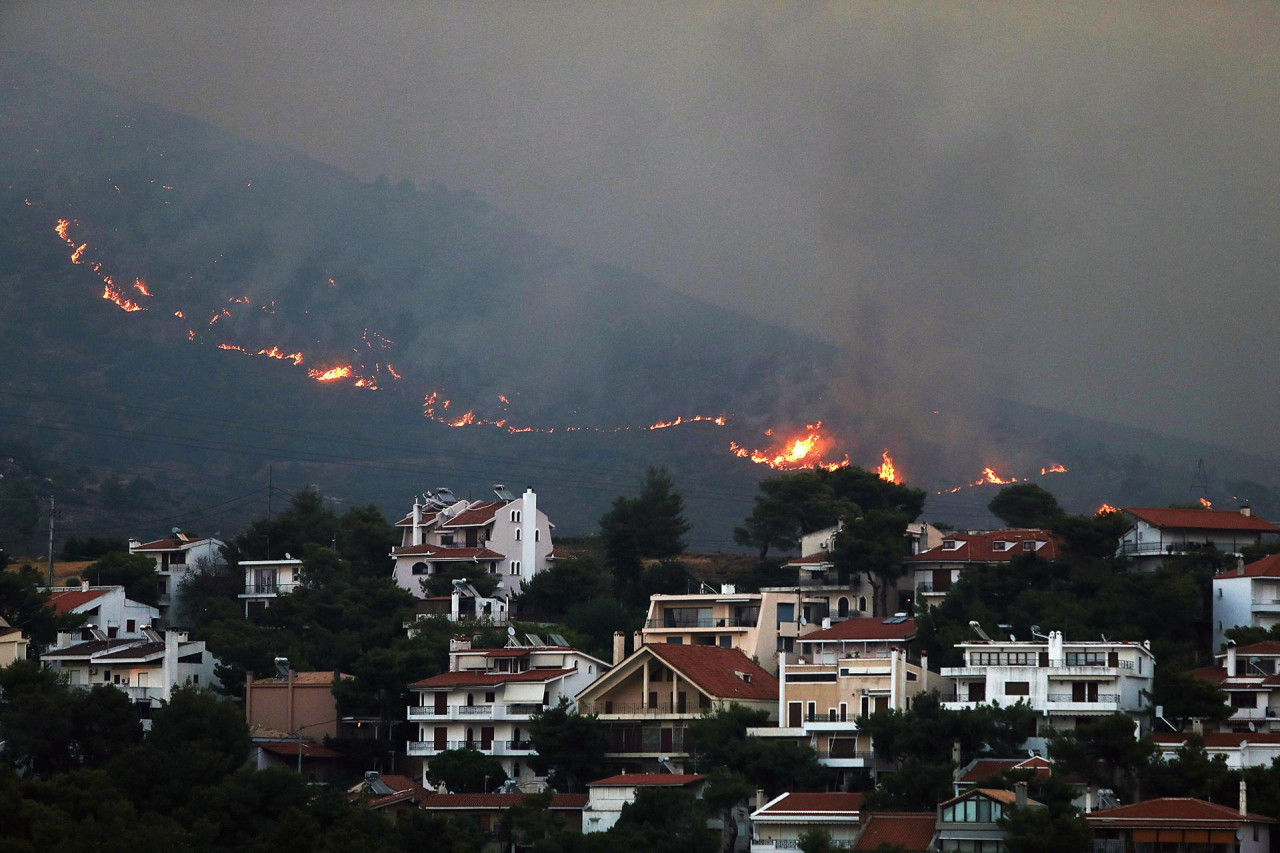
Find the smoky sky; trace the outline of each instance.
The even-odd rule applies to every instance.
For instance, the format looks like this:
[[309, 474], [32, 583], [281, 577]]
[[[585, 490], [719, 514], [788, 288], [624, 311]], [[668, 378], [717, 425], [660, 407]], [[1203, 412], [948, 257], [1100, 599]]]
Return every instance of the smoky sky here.
[[922, 410], [986, 392], [1274, 454], [1280, 435], [1277, 281], [1280, 229], [1280, 8], [1272, 4], [597, 3], [63, 3], [44, 0], [0, 10], [2, 46], [38, 52], [125, 91], [258, 141], [286, 146], [369, 179], [432, 181], [471, 191], [557, 241], [649, 275], [671, 288], [844, 345], [854, 374], [870, 374]]

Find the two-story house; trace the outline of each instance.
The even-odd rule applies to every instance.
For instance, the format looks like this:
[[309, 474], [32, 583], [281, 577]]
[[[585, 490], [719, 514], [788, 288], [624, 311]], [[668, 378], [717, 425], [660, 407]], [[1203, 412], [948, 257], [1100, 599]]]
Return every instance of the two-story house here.
[[836, 848], [851, 849], [862, 829], [862, 813], [865, 796], [860, 793], [828, 792], [803, 793], [799, 792], [785, 792], [762, 805], [750, 815], [752, 830], [749, 853], [773, 853], [778, 850], [798, 850], [801, 836], [814, 829], [825, 831]]
[[1093, 850], [1097, 853], [1126, 853], [1131, 850], [1174, 851], [1181, 853], [1218, 853], [1225, 850], [1234, 853], [1266, 853], [1271, 850], [1271, 831], [1276, 821], [1269, 817], [1248, 812], [1244, 784], [1242, 781], [1238, 806], [1229, 806], [1186, 797], [1154, 799], [1094, 812], [1085, 816], [1094, 834]]
[[957, 644], [966, 657], [963, 667], [942, 667], [941, 676], [955, 679], [956, 690], [942, 705], [953, 711], [993, 702], [1008, 705], [1026, 701], [1039, 715], [1037, 734], [1043, 736], [1049, 730], [1069, 730], [1087, 718], [1122, 713], [1133, 715], [1137, 724], [1146, 726], [1149, 703], [1143, 693], [1151, 691], [1156, 661], [1147, 643], [1127, 641], [1065, 641], [1061, 632], [1051, 631], [1046, 637], [1029, 640], [992, 641], [987, 639]]
[[174, 527], [171, 537], [144, 543], [137, 539], [130, 539], [128, 545], [130, 554], [141, 554], [154, 559], [158, 576], [160, 617], [167, 623], [171, 611], [177, 603], [181, 583], [189, 571], [202, 564], [212, 566], [222, 562], [221, 549], [224, 543], [214, 538], [191, 536]]
[[1242, 560], [1236, 568], [1215, 575], [1212, 582], [1213, 650], [1221, 649], [1226, 641], [1225, 631], [1235, 626], [1250, 626], [1268, 629], [1280, 622], [1280, 554], [1274, 554], [1245, 565]]
[[719, 594], [652, 595], [642, 635], [644, 643], [713, 646], [738, 650], [771, 672], [776, 669], [777, 651], [793, 651], [797, 638], [814, 629], [825, 613], [825, 603], [795, 590], [765, 591], [758, 593], [737, 593], [733, 585], [724, 584]]
[[492, 649], [473, 649], [468, 638], [455, 638], [451, 643], [448, 672], [408, 685], [416, 701], [407, 708], [407, 721], [418, 724], [418, 739], [407, 744], [407, 755], [424, 760], [424, 767], [429, 769], [431, 758], [446, 750], [472, 748], [492, 756], [500, 762], [509, 778], [522, 785], [537, 781], [528, 759], [535, 754], [529, 735], [531, 718], [534, 713], [572, 699], [608, 671], [610, 665], [581, 651], [564, 646], [520, 646]]
[[244, 573], [244, 592], [237, 596], [244, 601], [246, 618], [268, 607], [278, 596], [289, 594], [302, 584], [303, 561], [286, 554], [283, 559], [248, 560], [240, 561], [238, 565]]
[[770, 719], [776, 719], [779, 684], [776, 678], [737, 649], [713, 645], [653, 643], [642, 646], [576, 697], [579, 713], [595, 715], [608, 726], [610, 744], [607, 756], [620, 772], [662, 772], [665, 762], [678, 773], [687, 757], [683, 741], [687, 723], [706, 713], [737, 704], [768, 712]]
[[1280, 535], [1280, 529], [1270, 522], [1252, 514], [1250, 507], [1243, 507], [1238, 511], [1225, 510], [1129, 507], [1121, 509], [1130, 525], [1120, 540], [1117, 556], [1129, 557], [1137, 571], [1156, 571], [1168, 558], [1211, 548], [1220, 552], [1237, 553], [1243, 548], [1261, 544], [1264, 539]]
[[495, 596], [507, 599], [521, 591], [525, 583], [537, 573], [550, 567], [553, 550], [551, 535], [554, 527], [537, 505], [537, 495], [530, 487], [518, 498], [502, 485], [494, 485], [496, 500], [474, 501], [459, 500], [447, 489], [440, 489], [415, 500], [410, 514], [395, 525], [402, 530], [402, 543], [390, 552], [394, 561], [393, 576], [397, 585], [420, 598], [426, 597], [422, 582], [425, 578], [460, 567], [466, 570], [495, 576], [498, 584]]
[[939, 804], [935, 832], [935, 850], [939, 853], [1003, 853], [1006, 849], [1004, 843], [1008, 831], [1000, 824], [1000, 820], [1018, 808], [1044, 808], [1043, 804], [1027, 797], [1025, 782], [1018, 782], [1015, 791], [986, 788], [974, 788], [954, 798]]
[[1280, 732], [1280, 641], [1266, 641], [1237, 648], [1234, 642], [1229, 641], [1222, 652], [1215, 656], [1215, 665], [1194, 670], [1189, 674], [1215, 684], [1226, 693], [1233, 713], [1222, 727], [1234, 731]]
[[159, 608], [126, 598], [124, 586], [90, 586], [89, 581], [82, 581], [79, 586], [50, 589], [49, 606], [60, 615], [74, 614], [84, 616], [84, 626], [99, 629], [107, 639], [139, 639], [144, 636], [143, 629], [159, 624]]
[[924, 608], [940, 604], [964, 571], [973, 567], [998, 565], [1010, 562], [1016, 557], [1029, 554], [1048, 561], [1059, 557], [1058, 543], [1048, 531], [1036, 529], [1008, 529], [1004, 530], [973, 532], [951, 532], [944, 534], [940, 545], [906, 557], [907, 571], [911, 578], [917, 606]]

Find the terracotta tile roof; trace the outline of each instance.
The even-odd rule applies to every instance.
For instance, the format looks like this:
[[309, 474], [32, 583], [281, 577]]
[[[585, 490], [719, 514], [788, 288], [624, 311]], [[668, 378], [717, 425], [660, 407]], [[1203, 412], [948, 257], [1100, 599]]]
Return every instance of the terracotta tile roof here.
[[865, 796], [860, 793], [831, 793], [827, 792], [815, 793], [802, 793], [788, 792], [775, 802], [769, 803], [755, 814], [774, 815], [808, 813], [842, 814], [855, 815], [859, 813], [865, 801]]
[[898, 845], [908, 853], [924, 853], [929, 850], [936, 828], [937, 815], [933, 812], [885, 812], [868, 815], [861, 833], [853, 849], [861, 851], [874, 851], [882, 845]]
[[1230, 530], [1256, 532], [1280, 532], [1278, 528], [1270, 522], [1258, 516], [1246, 516], [1236, 511], [1227, 510], [1126, 507], [1121, 511], [1155, 527], [1162, 528], [1211, 530]]
[[823, 565], [832, 563], [830, 555], [821, 553], [804, 557], [792, 558], [785, 563], [783, 567], [809, 565]]
[[422, 545], [398, 547], [392, 549], [391, 556], [411, 556], [418, 555], [429, 556], [433, 559], [440, 560], [499, 560], [504, 558], [503, 554], [481, 547], [450, 547], [427, 544]]
[[1280, 577], [1280, 552], [1265, 557], [1243, 566], [1243, 572], [1232, 569], [1214, 575], [1214, 580], [1223, 580], [1238, 577]]
[[[908, 563], [978, 563], [985, 564], [1007, 562], [1022, 554], [1029, 553], [1041, 558], [1051, 560], [1059, 558], [1058, 542], [1048, 531], [1037, 529], [1007, 529], [980, 533], [957, 533], [944, 535], [944, 544], [905, 558]], [[1022, 544], [1025, 540], [1045, 543], [1032, 551], [1024, 551]], [[1002, 550], [995, 550], [995, 542], [1009, 542], [1012, 546]], [[956, 541], [960, 547], [945, 550], [946, 541]]]
[[1227, 680], [1227, 671], [1219, 666], [1203, 666], [1198, 669], [1194, 669], [1187, 672], [1192, 678], [1198, 678], [1202, 681], [1211, 681], [1215, 684], [1220, 684]]
[[1233, 828], [1245, 821], [1275, 823], [1272, 818], [1255, 814], [1240, 815], [1238, 809], [1188, 797], [1160, 798], [1098, 811], [1085, 817], [1096, 826], [1128, 826], [1143, 827], [1155, 825], [1175, 827], [1182, 826]]
[[851, 641], [905, 641], [916, 636], [916, 625], [914, 619], [898, 622], [893, 622], [883, 618], [855, 617], [836, 624], [830, 628], [807, 634], [799, 638], [800, 643], [847, 640]]
[[[421, 526], [427, 526], [436, 519], [438, 513], [434, 511], [430, 512], [422, 512]], [[394, 524], [398, 527], [412, 527], [413, 523], [413, 517], [411, 513]]]
[[[293, 686], [330, 686], [335, 678], [335, 673], [331, 671], [305, 671], [294, 673]], [[252, 683], [253, 688], [264, 687], [282, 687], [287, 686], [287, 679], [267, 678], [257, 678]], [[338, 673], [336, 677], [343, 680], [352, 679], [353, 675], [342, 673]]]
[[1034, 770], [1038, 776], [1048, 777], [1051, 773], [1049, 761], [1037, 756], [1032, 758], [992, 759], [978, 759], [973, 762], [972, 766], [956, 779], [957, 782], [978, 782], [984, 779], [1015, 769], [1025, 769]]
[[448, 688], [466, 686], [496, 686], [508, 683], [528, 683], [547, 682], [575, 673], [575, 669], [535, 669], [524, 672], [514, 673], [467, 671], [447, 672], [410, 684], [409, 689]]
[[[975, 788], [941, 804], [942, 806], [975, 796], [983, 796], [1006, 805], [1016, 803], [1017, 798], [1015, 792], [1003, 789], [985, 788]], [[1035, 800], [1028, 798], [1026, 802], [1030, 805], [1044, 805]]]
[[[721, 699], [751, 699], [776, 700], [779, 693], [779, 683], [775, 677], [745, 656], [740, 650], [715, 646], [672, 644], [650, 644], [645, 647], [709, 695]], [[741, 679], [735, 672], [749, 676], [750, 682]]]
[[[1268, 640], [1257, 643], [1237, 647], [1237, 656], [1280, 656], [1280, 641], [1271, 640]], [[1222, 659], [1226, 658], [1225, 651], [1215, 654], [1215, 658]]]
[[142, 544], [133, 548], [133, 552], [144, 551], [153, 551], [178, 550], [188, 546], [207, 541], [210, 537], [188, 537], [185, 541], [177, 538], [168, 538]]
[[58, 614], [64, 615], [100, 597], [108, 594], [113, 589], [104, 589], [100, 588], [83, 591], [79, 589], [58, 591], [52, 592], [48, 602]]
[[407, 776], [387, 774], [382, 774], [378, 779], [392, 791], [386, 795], [371, 794], [363, 781], [348, 793], [348, 799], [365, 807], [374, 810], [387, 807], [401, 802], [422, 803], [427, 797], [431, 796], [431, 792]]
[[[421, 807], [428, 810], [443, 809], [494, 809], [507, 808], [519, 804], [526, 794], [520, 793], [483, 793], [481, 794], [430, 794], [422, 803]], [[582, 809], [587, 804], [588, 794], [563, 794], [557, 793], [552, 795], [550, 809]]]
[[443, 528], [455, 528], [487, 525], [498, 511], [509, 502], [493, 501], [474, 504], [453, 518], [443, 522], [439, 527]]
[[337, 759], [342, 758], [342, 754], [336, 751], [318, 744], [274, 741], [265, 741], [254, 744], [263, 750], [282, 757], [297, 758], [300, 749], [303, 758], [326, 759]]
[[588, 783], [588, 787], [683, 787], [705, 780], [706, 776], [701, 774], [641, 773], [634, 774], [621, 774], [594, 781]]
[[[1214, 732], [1202, 734], [1207, 749], [1239, 748], [1245, 741], [1251, 745], [1280, 745], [1280, 732]], [[1153, 741], [1163, 746], [1182, 746], [1189, 738], [1186, 733], [1169, 732], [1152, 734]]]

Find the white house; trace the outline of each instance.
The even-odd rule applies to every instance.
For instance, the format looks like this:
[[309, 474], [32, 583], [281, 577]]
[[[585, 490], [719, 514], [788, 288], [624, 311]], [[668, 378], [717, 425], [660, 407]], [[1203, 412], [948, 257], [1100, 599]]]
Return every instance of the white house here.
[[510, 646], [498, 649], [472, 649], [469, 638], [455, 638], [451, 643], [448, 672], [408, 685], [416, 701], [407, 708], [407, 721], [418, 724], [418, 739], [407, 744], [407, 755], [426, 759], [423, 765], [428, 768], [432, 757], [447, 749], [474, 748], [499, 760], [508, 777], [523, 785], [538, 781], [527, 759], [535, 754], [528, 734], [531, 715], [566, 699], [571, 700], [609, 669], [609, 664], [567, 646]]
[[779, 849], [796, 850], [801, 836], [810, 830], [821, 829], [827, 833], [836, 847], [851, 848], [860, 834], [862, 809], [865, 798], [863, 794], [838, 792], [810, 793], [786, 792], [769, 801], [751, 814], [752, 832], [750, 853], [773, 853]]
[[1233, 712], [1224, 725], [1236, 731], [1253, 730], [1263, 732], [1280, 732], [1280, 641], [1265, 641], [1237, 648], [1233, 642], [1228, 642], [1223, 652], [1215, 656], [1216, 665], [1193, 670], [1188, 674], [1215, 684], [1226, 693]]
[[1121, 510], [1132, 524], [1121, 538], [1116, 556], [1128, 556], [1139, 571], [1154, 571], [1170, 556], [1182, 555], [1209, 548], [1228, 553], [1237, 553], [1244, 547], [1260, 545], [1264, 538], [1280, 535], [1280, 529], [1268, 521], [1253, 515], [1248, 506], [1235, 511], [1205, 509], [1131, 508]]
[[940, 544], [907, 557], [906, 566], [914, 591], [916, 604], [924, 608], [941, 603], [965, 570], [976, 567], [1006, 564], [1023, 555], [1031, 555], [1048, 560], [1058, 559], [1059, 551], [1057, 542], [1048, 531], [1037, 529], [1006, 529], [997, 531], [950, 532], [943, 535]]
[[966, 657], [963, 667], [943, 667], [941, 676], [956, 679], [956, 692], [942, 703], [948, 710], [959, 710], [993, 702], [1008, 705], [1026, 701], [1039, 715], [1037, 735], [1044, 736], [1049, 729], [1070, 730], [1082, 719], [1119, 713], [1132, 714], [1138, 724], [1145, 725], [1149, 705], [1142, 692], [1151, 691], [1156, 661], [1146, 642], [1118, 641], [1065, 642], [1061, 632], [1051, 631], [1044, 639], [996, 641], [986, 639], [957, 644]]
[[1280, 554], [1273, 554], [1244, 566], [1242, 559], [1236, 568], [1215, 575], [1212, 581], [1213, 650], [1221, 649], [1226, 640], [1225, 631], [1235, 626], [1248, 626], [1268, 629], [1280, 622]]
[[175, 527], [172, 537], [144, 543], [137, 539], [129, 539], [129, 554], [140, 554], [150, 557], [154, 560], [159, 578], [159, 606], [161, 617], [167, 619], [172, 608], [177, 602], [181, 582], [192, 568], [199, 564], [214, 565], [222, 561], [221, 550], [224, 543], [214, 538], [188, 536]]
[[49, 605], [60, 615], [71, 614], [84, 615], [85, 625], [100, 630], [106, 639], [139, 639], [144, 636], [143, 629], [158, 624], [160, 609], [126, 598], [124, 586], [90, 586], [88, 581], [83, 581], [79, 586], [50, 589]]
[[397, 585], [420, 598], [427, 598], [421, 580], [460, 567], [467, 571], [495, 576], [498, 582], [495, 596], [506, 599], [520, 592], [524, 584], [537, 573], [550, 567], [552, 559], [552, 532], [554, 527], [537, 507], [537, 495], [530, 487], [518, 499], [502, 485], [494, 485], [496, 500], [472, 502], [458, 499], [447, 489], [440, 489], [415, 500], [410, 514], [395, 525], [402, 529], [402, 544], [390, 552], [394, 562], [393, 576]]
[[293, 558], [287, 553], [284, 559], [239, 561], [238, 565], [245, 573], [245, 591], [237, 596], [245, 602], [245, 614], [247, 618], [252, 613], [266, 608], [280, 595], [288, 594], [302, 584], [302, 560]]
[[614, 826], [620, 817], [623, 806], [635, 802], [637, 791], [642, 788], [672, 788], [689, 790], [700, 799], [706, 787], [706, 776], [700, 774], [648, 773], [633, 773], [613, 776], [588, 783], [588, 800], [583, 812], [582, 833], [606, 832]]

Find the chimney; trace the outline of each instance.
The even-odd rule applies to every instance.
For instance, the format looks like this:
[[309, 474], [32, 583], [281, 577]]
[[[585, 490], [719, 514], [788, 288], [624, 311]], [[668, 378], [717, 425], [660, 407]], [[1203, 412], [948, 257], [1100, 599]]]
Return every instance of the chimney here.
[[165, 648], [162, 663], [162, 697], [166, 702], [170, 700], [173, 686], [178, 680], [179, 644], [186, 641], [188, 637], [186, 632], [167, 630], [164, 637]]
[[1224, 663], [1225, 669], [1228, 677], [1234, 677], [1237, 673], [1237, 651], [1235, 642], [1232, 640], [1228, 640], [1226, 650], [1226, 655]]
[[962, 756], [960, 740], [954, 740], [952, 745], [951, 758], [952, 763], [958, 766], [961, 764], [961, 758]]
[[1242, 516], [1249, 517], [1252, 515], [1251, 508], [1249, 505], [1244, 505], [1240, 507], [1239, 511]]
[[625, 649], [626, 643], [624, 631], [615, 631], [613, 635], [613, 656], [612, 663], [616, 665], [622, 662], [626, 655]]
[[928, 687], [929, 672], [928, 668], [929, 660], [927, 651], [922, 651], [920, 655], [920, 692], [924, 693], [928, 692], [929, 686]]
[[1243, 817], [1247, 815], [1247, 785], [1246, 781], [1242, 779], [1239, 783], [1239, 815]]
[[129, 553], [133, 553], [136, 549], [140, 547], [142, 544], [140, 540], [136, 538], [130, 538], [128, 541], [128, 545]]
[[517, 576], [516, 582], [517, 588], [522, 587], [525, 578], [531, 578], [538, 570], [538, 549], [543, 543], [538, 542], [537, 507], [536, 494], [532, 488], [527, 488], [522, 496], [521, 517], [521, 575]]
[[417, 546], [422, 544], [422, 506], [415, 495], [412, 514], [412, 528], [411, 545]]
[[645, 644], [641, 630], [633, 633], [633, 652], [638, 650]]
[[765, 798], [765, 793], [763, 789], [757, 789], [755, 793], [755, 805], [756, 809], [762, 808], [766, 801]]
[[1192, 730], [1194, 734], [1199, 735], [1203, 735], [1203, 721], [1200, 719], [1194, 719], [1192, 722]]
[[822, 630], [830, 629], [832, 624], [829, 616], [825, 616], [822, 620], [821, 625]]
[[1017, 808], [1024, 808], [1027, 804], [1027, 781], [1018, 781], [1015, 785], [1015, 800]]
[[80, 588], [82, 592], [87, 592], [90, 588], [90, 582], [87, 580], [81, 580]]
[[1091, 787], [1085, 790], [1085, 798], [1084, 811], [1086, 815], [1092, 813], [1093, 807], [1093, 791]]

